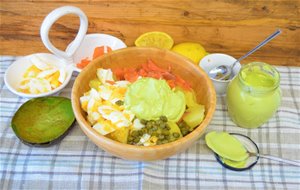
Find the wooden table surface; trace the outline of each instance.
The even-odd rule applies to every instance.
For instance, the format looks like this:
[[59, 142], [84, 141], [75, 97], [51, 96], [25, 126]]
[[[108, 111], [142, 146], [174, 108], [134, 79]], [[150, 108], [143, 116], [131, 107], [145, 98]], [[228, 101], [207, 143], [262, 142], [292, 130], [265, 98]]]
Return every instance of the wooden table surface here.
[[[191, 0], [118, 0], [113, 1], [95, 0], [56, 0], [52, 1], [42, 0], [27, 0], [22, 1], [8, 0], [1, 0], [0, 5], [1, 16], [0, 21], [0, 55], [24, 55], [39, 52], [48, 52], [40, 40], [39, 30], [43, 19], [49, 12], [58, 7], [66, 5], [77, 6], [85, 12], [89, 20], [89, 26], [88, 33], [103, 33], [113, 35], [121, 39], [129, 46], [133, 46], [135, 40], [140, 34], [150, 31], [164, 31], [171, 35], [176, 43], [189, 41], [201, 43], [209, 53], [215, 52], [226, 53], [238, 58], [255, 46], [266, 37], [278, 28], [282, 29], [283, 33], [257, 52], [241, 62], [262, 61], [275, 65], [300, 66], [300, 0], [265, 0], [261, 1], [241, 0], [221, 0], [217, 1]], [[57, 47], [63, 49], [71, 42], [77, 32], [79, 21], [76, 17], [70, 15], [62, 18], [51, 28], [50, 38]]]

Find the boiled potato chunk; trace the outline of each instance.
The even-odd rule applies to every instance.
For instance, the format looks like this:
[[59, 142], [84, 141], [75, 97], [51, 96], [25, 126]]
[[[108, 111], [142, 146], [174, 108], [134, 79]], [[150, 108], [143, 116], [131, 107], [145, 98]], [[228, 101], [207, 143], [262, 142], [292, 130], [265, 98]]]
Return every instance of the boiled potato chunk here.
[[190, 130], [192, 130], [201, 123], [204, 118], [204, 112], [205, 110], [203, 105], [197, 104], [193, 106], [188, 108], [185, 113], [183, 117], [184, 122], [190, 127]]
[[107, 137], [119, 142], [124, 143], [126, 144], [127, 142], [128, 137], [129, 133], [129, 127], [123, 127], [119, 129], [118, 129], [111, 133], [107, 135]]
[[196, 96], [194, 91], [192, 90], [190, 91], [183, 91], [185, 96], [186, 102], [186, 104], [188, 108], [196, 106], [197, 104]]
[[[170, 128], [169, 133], [170, 131], [170, 141], [174, 141], [178, 139], [182, 137], [182, 133], [181, 133], [180, 129], [176, 123], [169, 121], [168, 120], [168, 124]], [[176, 139], [173, 135], [173, 133], [178, 133], [179, 135], [179, 137], [177, 138]]]
[[186, 103], [187, 107], [192, 107], [196, 105], [197, 105], [197, 101], [195, 92], [192, 90], [185, 90], [179, 87], [176, 87], [176, 91], [180, 91], [184, 93]]

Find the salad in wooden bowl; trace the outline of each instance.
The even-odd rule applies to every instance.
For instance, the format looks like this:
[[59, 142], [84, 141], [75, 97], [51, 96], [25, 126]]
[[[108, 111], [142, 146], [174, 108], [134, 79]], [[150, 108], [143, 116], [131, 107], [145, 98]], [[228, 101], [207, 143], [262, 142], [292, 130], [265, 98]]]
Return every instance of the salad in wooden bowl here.
[[133, 47], [112, 52], [93, 61], [81, 72], [75, 81], [72, 91], [72, 104], [76, 119], [84, 133], [99, 147], [114, 155], [125, 159], [146, 161], [166, 158], [183, 151], [193, 144], [203, 134], [211, 119], [216, 105], [216, 97], [214, 88], [210, 80], [204, 71], [183, 57], [167, 50], [152, 48]]

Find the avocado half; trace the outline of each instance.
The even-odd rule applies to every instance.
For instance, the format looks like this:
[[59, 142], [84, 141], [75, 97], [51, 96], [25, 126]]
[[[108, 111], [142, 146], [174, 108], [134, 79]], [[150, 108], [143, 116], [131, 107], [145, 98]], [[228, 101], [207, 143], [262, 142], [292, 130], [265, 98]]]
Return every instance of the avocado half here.
[[56, 97], [46, 97], [34, 98], [24, 103], [17, 111], [11, 121], [11, 126], [16, 135], [20, 140], [26, 144], [36, 146], [48, 146], [57, 142], [62, 139], [73, 125], [75, 118], [72, 108], [70, 99], [63, 97]]

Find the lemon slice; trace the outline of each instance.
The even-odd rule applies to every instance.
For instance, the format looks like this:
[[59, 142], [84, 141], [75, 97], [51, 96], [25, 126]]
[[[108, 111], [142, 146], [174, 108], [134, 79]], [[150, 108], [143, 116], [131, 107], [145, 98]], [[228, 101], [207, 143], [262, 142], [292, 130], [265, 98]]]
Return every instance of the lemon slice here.
[[172, 48], [172, 51], [176, 52], [190, 59], [196, 64], [198, 65], [199, 61], [205, 56], [208, 54], [202, 45], [198, 43], [186, 42], [185, 43], [181, 43], [176, 45]]
[[166, 33], [162, 32], [158, 32], [154, 31], [155, 32], [148, 32], [143, 34], [136, 39], [135, 44], [138, 47], [155, 47], [159, 48], [166, 49], [170, 50], [172, 47], [174, 43], [174, 41], [171, 36]]

